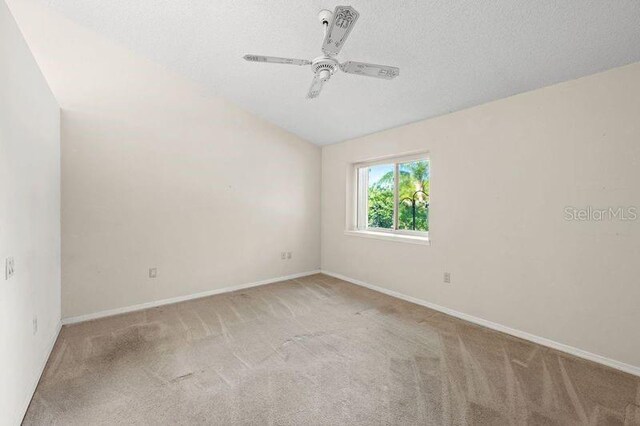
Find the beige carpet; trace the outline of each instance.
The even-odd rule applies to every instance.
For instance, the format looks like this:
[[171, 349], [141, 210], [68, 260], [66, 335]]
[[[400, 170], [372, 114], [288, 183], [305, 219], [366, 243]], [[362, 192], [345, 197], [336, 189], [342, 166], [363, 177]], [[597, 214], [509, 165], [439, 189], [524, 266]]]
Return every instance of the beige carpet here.
[[25, 424], [95, 425], [134, 424], [288, 424], [292, 425], [343, 424], [428, 424], [439, 425], [460, 424], [505, 425], [640, 424], [640, 382], [638, 378], [495, 332], [323, 275], [314, 276], [65, 327], [64, 326], [25, 419]]

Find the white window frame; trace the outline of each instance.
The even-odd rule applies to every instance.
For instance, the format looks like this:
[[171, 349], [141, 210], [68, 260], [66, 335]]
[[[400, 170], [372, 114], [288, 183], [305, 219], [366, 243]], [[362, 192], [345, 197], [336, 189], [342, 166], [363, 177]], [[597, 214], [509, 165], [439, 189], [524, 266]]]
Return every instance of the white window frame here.
[[[431, 182], [431, 163], [428, 151], [415, 154], [400, 156], [387, 157], [369, 161], [355, 163], [350, 166], [350, 173], [353, 184], [351, 189], [352, 199], [351, 208], [353, 209], [350, 219], [349, 216], [345, 233], [349, 235], [400, 241], [422, 244], [429, 243], [429, 231], [419, 231], [398, 229], [398, 207], [399, 165], [414, 161], [424, 160], [429, 162], [430, 180]], [[394, 165], [394, 198], [393, 229], [368, 227], [368, 168], [374, 166], [384, 164]], [[428, 196], [431, 201], [431, 189]]]

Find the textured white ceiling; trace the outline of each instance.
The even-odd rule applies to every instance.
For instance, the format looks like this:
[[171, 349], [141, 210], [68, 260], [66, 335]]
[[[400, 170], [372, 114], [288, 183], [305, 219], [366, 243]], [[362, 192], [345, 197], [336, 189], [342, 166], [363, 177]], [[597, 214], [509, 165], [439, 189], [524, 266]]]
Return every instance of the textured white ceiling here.
[[[199, 83], [208, 90], [226, 97], [264, 118], [306, 139], [319, 144], [334, 143], [410, 122], [446, 113], [640, 60], [640, 0], [421, 0], [405, 1], [371, 0], [330, 1], [238, 0], [39, 0], [70, 18]], [[399, 66], [400, 77], [390, 81], [338, 73], [324, 88], [320, 98], [310, 101], [305, 98], [312, 76], [310, 68], [287, 65], [248, 63], [241, 58], [246, 53], [309, 59], [320, 55], [323, 33], [316, 15], [321, 8], [333, 9], [337, 4], [352, 5], [360, 12], [360, 17], [339, 57], [340, 61], [352, 60]]]

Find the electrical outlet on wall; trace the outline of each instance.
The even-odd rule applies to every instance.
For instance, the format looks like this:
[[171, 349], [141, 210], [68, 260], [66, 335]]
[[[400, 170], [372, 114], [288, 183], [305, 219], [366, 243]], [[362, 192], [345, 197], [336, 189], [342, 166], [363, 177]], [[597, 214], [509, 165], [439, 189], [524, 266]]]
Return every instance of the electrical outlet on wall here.
[[287, 252], [287, 259], [291, 259], [292, 257], [292, 252]]
[[281, 260], [286, 260], [287, 256], [286, 252], [281, 252]]
[[155, 268], [149, 268], [149, 278], [156, 278], [157, 276], [157, 268], [153, 267]]
[[7, 280], [11, 278], [14, 274], [15, 268], [14, 258], [12, 257], [8, 257], [7, 259], [6, 257], [5, 268], [5, 280]]
[[448, 272], [444, 272], [444, 274], [443, 279], [444, 283], [451, 283], [451, 274]]

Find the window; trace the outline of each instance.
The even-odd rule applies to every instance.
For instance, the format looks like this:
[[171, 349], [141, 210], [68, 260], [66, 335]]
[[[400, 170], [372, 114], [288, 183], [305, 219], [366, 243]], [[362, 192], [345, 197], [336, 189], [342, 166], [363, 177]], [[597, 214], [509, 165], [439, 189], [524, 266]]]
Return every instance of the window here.
[[429, 208], [430, 166], [429, 159], [423, 155], [417, 157], [365, 164], [356, 165], [357, 177], [357, 230], [362, 231], [368, 231], [386, 233], [415, 235], [427, 237], [429, 229]]

